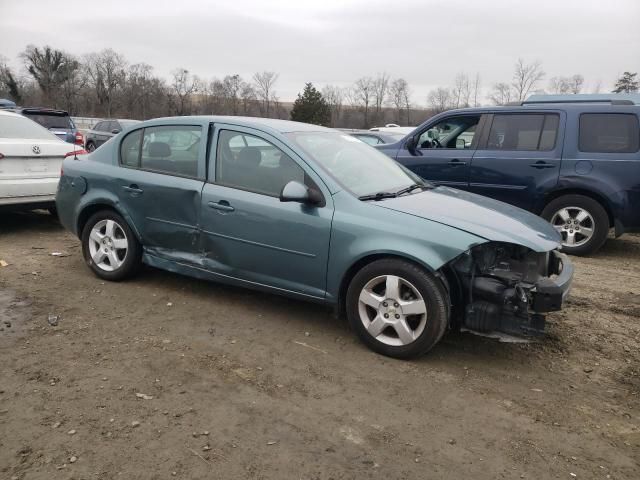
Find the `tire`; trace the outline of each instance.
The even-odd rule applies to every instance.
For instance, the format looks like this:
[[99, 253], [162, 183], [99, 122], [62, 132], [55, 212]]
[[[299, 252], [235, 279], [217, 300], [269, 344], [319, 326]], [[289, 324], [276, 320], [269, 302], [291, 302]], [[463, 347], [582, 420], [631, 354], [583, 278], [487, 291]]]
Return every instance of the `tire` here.
[[50, 215], [51, 215], [57, 219], [58, 218], [58, 214], [56, 206], [51, 206], [47, 208], [47, 209]]
[[141, 263], [142, 248], [134, 233], [123, 218], [115, 212], [110, 210], [104, 210], [96, 213], [90, 217], [84, 227], [81, 238], [83, 255], [87, 264], [96, 275], [103, 279], [113, 281], [120, 281], [135, 275], [140, 267]]
[[92, 152], [96, 150], [96, 147], [94, 143], [92, 142], [87, 142], [86, 146], [86, 150], [91, 153]]
[[[563, 242], [561, 250], [568, 254], [579, 256], [595, 253], [606, 241], [610, 227], [608, 214], [602, 205], [592, 198], [583, 195], [571, 194], [557, 198], [549, 203], [544, 209], [541, 216], [552, 224], [562, 234]], [[584, 234], [589, 231], [589, 235]]]
[[[444, 286], [441, 281], [432, 274], [409, 262], [397, 259], [383, 259], [372, 262], [364, 267], [354, 276], [347, 290], [346, 307], [348, 321], [359, 337], [371, 350], [386, 356], [404, 359], [417, 357], [426, 353], [442, 338], [449, 321], [449, 299]], [[393, 291], [399, 291], [400, 295], [396, 295]]]

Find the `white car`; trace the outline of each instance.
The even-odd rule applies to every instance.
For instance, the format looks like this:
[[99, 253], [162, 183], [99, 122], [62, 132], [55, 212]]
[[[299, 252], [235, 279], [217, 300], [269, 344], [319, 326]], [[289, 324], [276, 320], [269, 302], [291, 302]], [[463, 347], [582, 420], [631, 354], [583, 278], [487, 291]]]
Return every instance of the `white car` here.
[[21, 115], [12, 112], [0, 111], [0, 208], [23, 209], [47, 208], [52, 210], [55, 205], [55, 198], [62, 162], [66, 156], [83, 154], [87, 152], [62, 140], [35, 122]]

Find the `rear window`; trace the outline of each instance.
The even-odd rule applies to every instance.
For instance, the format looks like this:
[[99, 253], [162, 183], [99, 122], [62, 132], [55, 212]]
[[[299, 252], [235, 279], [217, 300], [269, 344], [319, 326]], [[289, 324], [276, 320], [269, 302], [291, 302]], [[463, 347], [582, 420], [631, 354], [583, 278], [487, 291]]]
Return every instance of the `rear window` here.
[[72, 129], [73, 125], [69, 116], [67, 115], [60, 115], [37, 112], [32, 112], [28, 113], [23, 111], [23, 115], [39, 124], [48, 129]]
[[488, 150], [533, 151], [551, 151], [555, 146], [559, 121], [558, 115], [552, 114], [495, 114], [493, 119], [487, 143]]
[[604, 153], [634, 153], [640, 149], [640, 129], [638, 117], [632, 114], [594, 113], [585, 113], [580, 116], [579, 137], [579, 150], [583, 152]]
[[16, 115], [0, 115], [0, 138], [21, 139], [46, 140], [54, 139], [59, 140], [56, 136], [36, 123], [24, 117]]

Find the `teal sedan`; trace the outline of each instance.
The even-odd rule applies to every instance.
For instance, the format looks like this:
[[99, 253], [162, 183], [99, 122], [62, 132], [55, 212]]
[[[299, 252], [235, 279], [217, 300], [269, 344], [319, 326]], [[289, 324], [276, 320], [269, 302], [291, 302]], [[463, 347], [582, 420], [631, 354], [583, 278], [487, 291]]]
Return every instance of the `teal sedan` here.
[[512, 335], [542, 335], [546, 313], [560, 309], [570, 288], [574, 267], [560, 251], [561, 237], [550, 224], [525, 210], [467, 192], [430, 185], [382, 153], [344, 133], [312, 125], [272, 119], [200, 116], [156, 119], [133, 125], [93, 153], [65, 160], [56, 198], [61, 223], [81, 239], [84, 258], [90, 269], [101, 279], [118, 281], [131, 277], [144, 264], [173, 272], [332, 305], [345, 316], [362, 341], [377, 353], [400, 358], [414, 357], [430, 350], [450, 328], [486, 332], [505, 332]]

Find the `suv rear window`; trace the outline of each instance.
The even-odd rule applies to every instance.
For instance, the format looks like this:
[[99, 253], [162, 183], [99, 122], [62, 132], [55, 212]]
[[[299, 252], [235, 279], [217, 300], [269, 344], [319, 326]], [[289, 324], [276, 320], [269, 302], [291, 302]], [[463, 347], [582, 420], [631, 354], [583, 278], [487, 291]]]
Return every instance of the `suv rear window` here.
[[23, 112], [23, 115], [48, 129], [56, 128], [65, 129], [72, 129], [73, 127], [70, 117], [66, 115], [60, 115], [45, 113], [37, 112]]
[[580, 116], [579, 137], [579, 150], [583, 152], [604, 153], [634, 153], [640, 149], [640, 129], [638, 117], [632, 114], [597, 113], [585, 113]]
[[495, 114], [492, 123], [487, 142], [487, 149], [492, 150], [533, 151], [551, 151], [555, 146], [559, 120], [559, 116], [555, 114]]

